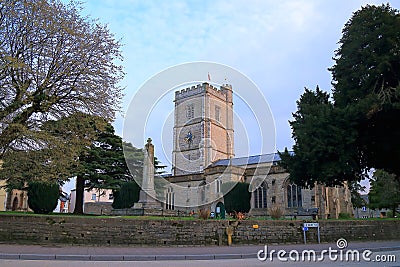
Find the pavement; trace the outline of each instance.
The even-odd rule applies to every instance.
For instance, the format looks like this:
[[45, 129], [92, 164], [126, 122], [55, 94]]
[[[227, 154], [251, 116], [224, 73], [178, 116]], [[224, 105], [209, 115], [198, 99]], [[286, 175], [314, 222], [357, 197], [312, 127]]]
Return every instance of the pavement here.
[[[241, 259], [256, 258], [258, 251], [265, 249], [265, 246], [256, 246], [252, 245], [244, 246], [196, 246], [190, 247], [186, 246], [182, 247], [142, 247], [104, 246], [58, 245], [28, 245], [6, 244], [0, 244], [0, 259], [19, 260], [53, 260], [86, 261], [150, 261], [173, 260], [207, 260], [230, 259]], [[396, 241], [349, 242], [345, 249], [355, 249], [360, 251], [369, 250], [373, 252], [382, 251], [393, 251], [400, 250], [400, 240]], [[320, 244], [287, 244], [283, 245], [271, 244], [267, 244], [269, 252], [273, 250], [278, 251], [282, 249], [286, 251], [295, 250], [299, 251], [308, 250], [313, 250], [319, 252], [330, 247], [333, 249], [338, 249], [336, 243], [322, 243]]]

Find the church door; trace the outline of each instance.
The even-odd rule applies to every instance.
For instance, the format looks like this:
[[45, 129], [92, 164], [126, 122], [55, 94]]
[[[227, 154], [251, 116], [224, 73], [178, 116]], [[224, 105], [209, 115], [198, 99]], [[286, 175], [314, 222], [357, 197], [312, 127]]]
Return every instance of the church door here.
[[217, 217], [218, 218], [225, 219], [225, 208], [223, 203], [222, 202], [218, 202], [216, 206], [215, 213]]

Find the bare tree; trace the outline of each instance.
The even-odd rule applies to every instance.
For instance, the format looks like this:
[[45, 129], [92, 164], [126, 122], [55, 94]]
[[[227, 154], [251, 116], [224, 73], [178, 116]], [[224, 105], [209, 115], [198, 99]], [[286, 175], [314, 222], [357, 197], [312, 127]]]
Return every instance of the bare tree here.
[[1, 0], [0, 5], [0, 149], [2, 153], [16, 145], [16, 140], [24, 140], [23, 136], [28, 132], [37, 131], [46, 120], [53, 119], [58, 119], [77, 112], [81, 112], [102, 117], [109, 120], [115, 117], [115, 112], [119, 110], [122, 93], [122, 89], [118, 84], [124, 75], [122, 67], [119, 63], [123, 59], [120, 50], [121, 45], [109, 31], [107, 27], [80, 15], [81, 5], [74, 0], [65, 5], [59, 0]]

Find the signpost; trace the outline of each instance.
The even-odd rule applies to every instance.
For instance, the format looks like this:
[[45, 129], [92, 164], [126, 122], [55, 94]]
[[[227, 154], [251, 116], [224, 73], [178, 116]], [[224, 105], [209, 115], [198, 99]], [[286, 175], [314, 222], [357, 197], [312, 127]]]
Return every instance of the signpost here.
[[317, 228], [317, 231], [318, 243], [320, 243], [320, 232], [319, 223], [303, 223], [303, 232], [304, 240], [304, 244], [306, 244], [306, 231], [310, 230], [308, 229], [311, 228]]
[[314, 227], [319, 227], [319, 223], [304, 223], [304, 227], [314, 228], [312, 227], [316, 228]]

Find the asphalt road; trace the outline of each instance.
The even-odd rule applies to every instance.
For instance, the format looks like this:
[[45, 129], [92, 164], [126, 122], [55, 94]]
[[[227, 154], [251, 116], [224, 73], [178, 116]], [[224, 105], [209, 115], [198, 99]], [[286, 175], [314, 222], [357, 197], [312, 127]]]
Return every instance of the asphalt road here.
[[[267, 245], [268, 256], [273, 253], [272, 262], [270, 257], [263, 261], [258, 260], [256, 255], [265, 256], [260, 251], [264, 252], [266, 248], [262, 246], [183, 247], [96, 247], [74, 246], [60, 246], [20, 245], [0, 244], [0, 266], [94, 266], [98, 267], [107, 266], [195, 266], [228, 266], [232, 267], [239, 266], [362, 266], [400, 266], [400, 241], [386, 241], [382, 242], [349, 242], [347, 247], [342, 250], [356, 250], [360, 252], [371, 250], [374, 254], [368, 255], [371, 261], [359, 260], [342, 261], [338, 258], [334, 260], [330, 259], [326, 253], [323, 261], [318, 260], [321, 250], [338, 249], [336, 243], [280, 245]], [[289, 256], [297, 255], [288, 253], [294, 250], [300, 253], [305, 250], [317, 251], [317, 260], [291, 260]], [[375, 260], [375, 255], [391, 255], [390, 259], [386, 257], [387, 262], [383, 263]], [[283, 250], [287, 253], [282, 258], [287, 261], [280, 260], [277, 254], [279, 250]]]
[[201, 267], [205, 266], [210, 267], [238, 267], [281, 266], [297, 266], [301, 267], [312, 266], [323, 266], [327, 267], [346, 266], [392, 266], [390, 267], [400, 266], [400, 250], [394, 251], [376, 252], [372, 253], [371, 258], [375, 258], [378, 254], [381, 258], [383, 255], [395, 257], [397, 261], [385, 262], [378, 262], [372, 261], [368, 262], [362, 261], [333, 261], [329, 260], [329, 257], [325, 257], [323, 261], [294, 261], [282, 262], [276, 259], [272, 261], [262, 261], [253, 258], [247, 259], [232, 259], [210, 260], [198, 260], [184, 261], [180, 260], [170, 261], [132, 261], [128, 262], [110, 261], [72, 261], [42, 260], [0, 260], [0, 266], [5, 267], [57, 267], [66, 266], [75, 267], [82, 266], [86, 267], [90, 266], [103, 267], [113, 267], [119, 266], [123, 267], [127, 266], [142, 267], [156, 267], [167, 266], [182, 267], [186, 266], [195, 267]]

